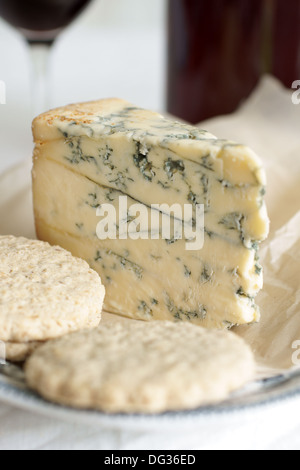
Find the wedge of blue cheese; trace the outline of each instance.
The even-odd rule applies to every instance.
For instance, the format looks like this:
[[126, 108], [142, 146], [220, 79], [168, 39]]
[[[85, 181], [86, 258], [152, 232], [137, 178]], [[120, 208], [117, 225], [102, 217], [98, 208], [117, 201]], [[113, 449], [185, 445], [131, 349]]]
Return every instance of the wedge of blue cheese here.
[[[72, 105], [41, 115], [32, 123], [35, 143], [33, 174], [33, 190], [36, 230], [39, 238], [67, 249], [76, 256], [84, 258], [99, 273], [106, 288], [105, 311], [135, 319], [187, 321], [209, 328], [225, 328], [258, 321], [261, 315], [254, 299], [263, 285], [263, 271], [259, 261], [259, 245], [268, 235], [269, 221], [264, 200], [266, 177], [260, 159], [247, 147], [217, 138], [205, 131], [174, 121], [168, 120], [156, 113], [140, 109], [123, 100], [111, 99], [94, 102]], [[205, 227], [204, 248], [196, 251], [187, 251], [185, 239], [119, 239], [100, 240], [97, 236], [97, 210], [104, 204], [112, 204], [118, 213], [120, 199], [126, 195], [129, 206], [137, 203], [146, 206], [150, 221], [152, 204], [178, 204], [184, 209], [185, 205], [191, 205], [195, 214], [197, 205], [203, 204], [205, 213]]]

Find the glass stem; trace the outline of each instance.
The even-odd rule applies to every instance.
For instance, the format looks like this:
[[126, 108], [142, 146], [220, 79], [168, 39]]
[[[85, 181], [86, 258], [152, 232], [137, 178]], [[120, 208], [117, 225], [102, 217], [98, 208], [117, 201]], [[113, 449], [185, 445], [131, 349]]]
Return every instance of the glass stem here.
[[35, 117], [42, 113], [47, 111], [50, 107], [50, 97], [49, 74], [49, 62], [50, 50], [52, 43], [35, 43], [29, 42], [31, 59], [31, 105], [31, 112], [33, 117]]

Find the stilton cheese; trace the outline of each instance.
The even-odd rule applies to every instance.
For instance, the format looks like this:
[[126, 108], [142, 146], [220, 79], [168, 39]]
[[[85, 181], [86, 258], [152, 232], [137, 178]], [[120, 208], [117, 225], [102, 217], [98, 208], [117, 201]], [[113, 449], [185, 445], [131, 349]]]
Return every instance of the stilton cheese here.
[[[122, 100], [114, 99], [65, 107], [42, 115], [34, 121], [33, 129], [35, 142], [33, 177], [34, 206], [37, 234], [39, 238], [69, 249], [74, 255], [84, 258], [101, 276], [106, 288], [105, 309], [110, 312], [144, 320], [177, 320], [190, 321], [206, 327], [226, 328], [259, 320], [259, 310], [254, 300], [263, 284], [263, 274], [258, 255], [259, 243], [267, 238], [269, 225], [264, 199], [266, 179], [260, 159], [249, 149], [241, 145], [218, 139], [203, 130], [168, 120], [158, 114], [137, 108]], [[128, 197], [128, 205], [140, 204], [145, 208], [146, 220], [151, 221], [151, 207], [155, 204], [160, 206], [159, 211], [163, 212], [163, 204], [170, 206], [177, 204], [183, 209], [189, 204], [192, 208], [191, 224], [194, 223], [197, 205], [203, 204], [205, 213], [205, 233], [203, 250], [187, 252], [185, 239], [142, 239], [120, 239], [120, 226], [115, 223], [116, 239], [99, 240], [97, 236], [97, 209], [109, 203], [119, 212], [120, 197]], [[132, 220], [128, 212], [128, 222]]]

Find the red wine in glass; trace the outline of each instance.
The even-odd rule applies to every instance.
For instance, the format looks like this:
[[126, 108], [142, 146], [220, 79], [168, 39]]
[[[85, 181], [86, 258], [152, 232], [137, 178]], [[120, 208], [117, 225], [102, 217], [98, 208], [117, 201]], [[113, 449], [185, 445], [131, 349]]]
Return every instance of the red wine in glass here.
[[35, 41], [39, 42], [48, 41], [53, 41], [60, 32], [73, 21], [73, 20], [92, 0], [0, 0], [0, 16], [13, 26], [21, 30], [28, 41]]
[[50, 47], [53, 43], [61, 31], [73, 21], [92, 0], [0, 0], [0, 16], [10, 24], [19, 30], [23, 35], [30, 46], [32, 58], [33, 70], [32, 88], [33, 92], [32, 101], [32, 113], [35, 115], [42, 111], [45, 111], [48, 104], [49, 88], [47, 84], [47, 66]]

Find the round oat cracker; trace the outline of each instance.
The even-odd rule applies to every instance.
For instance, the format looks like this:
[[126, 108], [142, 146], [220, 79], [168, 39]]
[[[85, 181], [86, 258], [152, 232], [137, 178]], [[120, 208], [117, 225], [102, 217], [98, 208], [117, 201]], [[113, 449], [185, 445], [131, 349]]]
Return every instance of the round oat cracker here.
[[67, 251], [59, 247], [53, 247], [44, 242], [9, 236], [0, 236], [0, 340], [5, 342], [22, 343], [48, 340], [80, 329], [96, 327], [100, 322], [105, 290], [97, 273], [91, 269], [85, 261], [74, 257]]
[[27, 361], [25, 368], [28, 385], [48, 400], [64, 405], [87, 409], [96, 409], [108, 412], [130, 412], [153, 413], [171, 410], [193, 409], [203, 405], [215, 403], [228, 397], [229, 393], [239, 388], [253, 378], [255, 368], [253, 354], [244, 341], [233, 333], [226, 331], [208, 330], [187, 323], [157, 322], [147, 323], [135, 321], [107, 323], [92, 331], [82, 331], [48, 343], [40, 347]]

